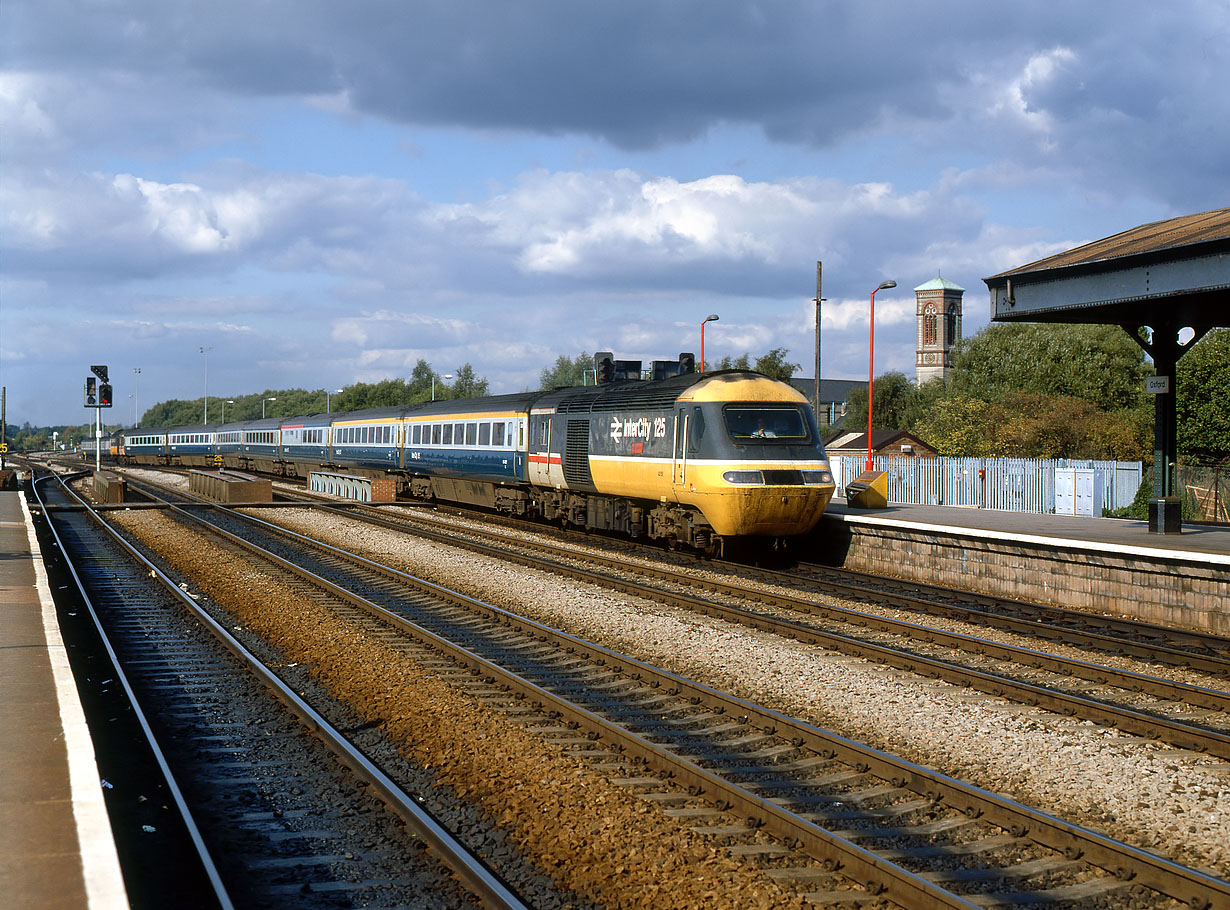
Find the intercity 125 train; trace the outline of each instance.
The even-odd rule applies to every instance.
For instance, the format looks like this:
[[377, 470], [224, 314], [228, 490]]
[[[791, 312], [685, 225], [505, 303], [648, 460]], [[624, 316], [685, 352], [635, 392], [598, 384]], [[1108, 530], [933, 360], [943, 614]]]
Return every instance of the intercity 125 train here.
[[314, 470], [394, 478], [400, 494], [420, 499], [468, 504], [583, 528], [623, 533], [715, 553], [730, 539], [796, 536], [812, 530], [836, 489], [810, 405], [794, 387], [749, 370], [687, 373], [653, 381], [604, 382], [598, 385], [301, 417], [124, 431], [116, 454], [121, 463], [212, 466], [306, 478]]

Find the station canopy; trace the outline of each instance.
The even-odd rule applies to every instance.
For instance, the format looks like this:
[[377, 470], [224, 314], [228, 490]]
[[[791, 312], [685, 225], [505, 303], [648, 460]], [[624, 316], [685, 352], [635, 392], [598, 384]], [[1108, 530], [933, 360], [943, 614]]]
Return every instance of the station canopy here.
[[1224, 208], [1146, 224], [984, 279], [991, 294], [992, 321], [1120, 325], [1153, 359], [1156, 375], [1146, 389], [1155, 395], [1154, 495], [1150, 505], [1150, 530], [1161, 533], [1179, 532], [1174, 470], [1178, 460], [1175, 419], [1176, 365], [1181, 356], [1212, 328], [1230, 326], [1230, 208]]
[[1230, 207], [1143, 225], [984, 279], [991, 293], [992, 321], [1064, 322], [1150, 326], [1177, 324], [1194, 329], [1230, 325]]

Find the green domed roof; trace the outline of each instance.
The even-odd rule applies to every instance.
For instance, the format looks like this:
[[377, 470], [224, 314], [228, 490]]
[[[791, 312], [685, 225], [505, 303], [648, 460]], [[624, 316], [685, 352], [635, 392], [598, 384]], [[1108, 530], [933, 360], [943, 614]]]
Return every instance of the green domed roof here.
[[964, 288], [952, 282], [937, 276], [937, 277], [913, 289], [916, 291], [943, 290], [964, 291]]

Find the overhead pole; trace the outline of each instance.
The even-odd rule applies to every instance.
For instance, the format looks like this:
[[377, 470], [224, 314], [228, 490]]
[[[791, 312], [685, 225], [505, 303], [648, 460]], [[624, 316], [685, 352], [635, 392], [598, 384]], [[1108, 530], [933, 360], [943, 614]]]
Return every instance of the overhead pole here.
[[815, 417], [818, 423], [820, 422], [821, 404], [821, 336], [822, 304], [821, 287], [822, 265], [821, 261], [816, 261], [816, 292], [814, 300], [815, 306], [815, 377], [814, 400], [813, 404]]

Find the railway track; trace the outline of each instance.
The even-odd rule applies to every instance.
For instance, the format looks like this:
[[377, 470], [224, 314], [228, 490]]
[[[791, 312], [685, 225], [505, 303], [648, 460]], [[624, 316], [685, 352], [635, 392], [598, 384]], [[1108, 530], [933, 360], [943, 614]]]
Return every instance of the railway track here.
[[[412, 518], [390, 515], [390, 509], [322, 506], [393, 529], [407, 531], [474, 552], [665, 603], [939, 679], [1000, 697], [1224, 758], [1230, 758], [1230, 693], [1212, 685], [1192, 685], [1088, 660], [1061, 656], [1038, 648], [1004, 644], [868, 611], [835, 605], [821, 589], [799, 593], [797, 581], [789, 577], [790, 586], [769, 588], [737, 577], [681, 576], [678, 567], [628, 559], [620, 551], [607, 556], [590, 545], [581, 553], [575, 546], [520, 534], [466, 533], [453, 524], [416, 513]], [[1183, 659], [1218, 679], [1230, 679], [1230, 661], [1213, 655], [1188, 655]], [[1160, 644], [1153, 649], [1137, 646], [1137, 653], [1175, 658], [1176, 650]], [[1099, 638], [1097, 650], [1121, 649], [1116, 640]], [[1051, 642], [1054, 628], [1043, 626], [1042, 641]], [[770, 573], [767, 577], [780, 583], [784, 573]], [[891, 595], [889, 605], [899, 606], [900, 595]], [[1076, 637], [1088, 648], [1088, 633]], [[696, 588], [708, 591], [710, 596], [696, 596]], [[1036, 624], [1024, 631], [1037, 632]]]
[[[477, 691], [507, 710], [511, 693], [531, 701], [599, 739], [596, 763], [616, 764], [623, 786], [651, 789], [671, 811], [731, 834], [767, 832], [779, 840], [738, 845], [783, 880], [810, 880], [828, 889], [811, 895], [818, 900], [851, 900], [844, 876], [904, 906], [983, 906], [1007, 903], [1073, 903], [1131, 891], [1137, 904], [1165, 906], [1164, 895], [1201, 908], [1230, 899], [1230, 887], [1224, 882], [995, 795], [500, 610], [448, 592], [362, 558], [221, 510], [193, 511], [192, 521], [207, 521], [235, 547], [262, 561], [262, 571], [295, 571], [303, 583], [346, 601], [349, 619], [387, 637], [390, 625], [407, 638], [406, 648], [447, 658], [478, 674]], [[593, 750], [593, 740], [577, 736], [579, 750]], [[613, 749], [625, 761], [609, 762]], [[636, 773], [638, 762], [654, 774]]]
[[[74, 493], [49, 481], [36, 483], [40, 513], [54, 515], [50, 531], [75, 581], [111, 666], [91, 670], [101, 686], [124, 690], [130, 711], [144, 734], [161, 782], [129, 781], [124, 801], [166, 799], [161, 811], [146, 811], [147, 823], [127, 836], [159, 841], [159, 855], [175, 873], [151, 887], [150, 843], [133, 843], [120, 832], [120, 848], [136, 906], [321, 908], [351, 905], [401, 907], [409, 895], [443, 907], [527, 907], [507, 886], [363, 753], [379, 744], [356, 745], [295, 691], [311, 689], [310, 679], [279, 662], [275, 651], [259, 657], [158, 568], [107, 527]], [[112, 745], [102, 761], [116, 767], [116, 780], [128, 774], [131, 747]], [[172, 849], [160, 844], [175, 831], [181, 843]]]
[[[1198, 631], [1173, 628], [1125, 618], [991, 596], [964, 590], [870, 575], [804, 561], [786, 571], [746, 562], [704, 561], [705, 568], [737, 579], [737, 588], [752, 580], [808, 595], [861, 599], [926, 616], [935, 616], [1017, 633], [1045, 641], [1133, 657], [1155, 663], [1191, 669], [1230, 678], [1230, 639]], [[485, 534], [491, 527], [508, 529], [512, 538], [532, 531], [532, 545], [541, 545], [539, 539], [592, 546], [597, 540], [617, 554], [644, 555], [656, 561], [686, 568], [697, 564], [697, 558], [614, 538], [599, 538], [579, 532], [554, 529], [538, 523], [452, 507], [417, 506], [404, 510], [356, 503], [340, 506], [335, 498], [279, 486], [277, 495], [286, 501], [308, 503], [386, 518], [399, 512], [416, 512], [416, 526], [425, 523], [447, 530], [455, 525], [431, 519], [432, 512], [483, 522]], [[722, 590], [722, 583], [705, 581], [713, 590]]]

